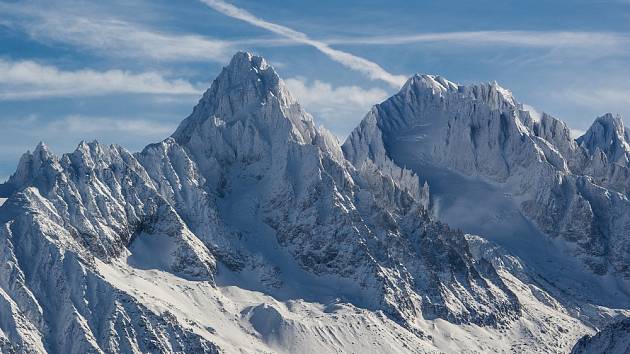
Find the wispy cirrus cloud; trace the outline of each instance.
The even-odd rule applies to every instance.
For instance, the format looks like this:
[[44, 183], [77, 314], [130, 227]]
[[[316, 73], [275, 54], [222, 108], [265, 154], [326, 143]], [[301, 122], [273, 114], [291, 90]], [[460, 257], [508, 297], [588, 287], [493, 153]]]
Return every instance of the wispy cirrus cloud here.
[[333, 48], [325, 42], [310, 38], [307, 34], [295, 30], [288, 27], [267, 21], [257, 17], [246, 10], [220, 0], [199, 0], [211, 8], [230, 17], [246, 22], [260, 28], [264, 29], [301, 44], [312, 46], [333, 60], [351, 69], [359, 72], [374, 80], [380, 80], [385, 82], [393, 87], [398, 88], [405, 82], [406, 77], [402, 75], [396, 75], [387, 71], [377, 64], [364, 58], [339, 50]]
[[78, 12], [64, 8], [60, 9], [27, 3], [0, 3], [0, 10], [3, 14], [0, 24], [20, 30], [39, 41], [66, 43], [106, 55], [128, 58], [145, 58], [162, 61], [211, 61], [223, 63], [236, 51], [248, 47], [270, 47], [304, 45], [313, 46], [334, 60], [374, 78], [394, 82], [400, 81], [400, 76], [388, 73], [376, 63], [330, 47], [332, 45], [362, 45], [385, 46], [430, 43], [470, 47], [487, 46], [501, 46], [555, 49], [570, 49], [588, 51], [589, 56], [603, 57], [630, 51], [630, 33], [575, 31], [515, 31], [507, 30], [442, 32], [325, 38], [316, 39], [296, 30], [260, 19], [247, 11], [220, 0], [200, 0], [211, 7], [224, 14], [278, 34], [280, 38], [255, 38], [234, 40], [214, 38], [197, 34], [161, 31], [136, 23], [131, 23], [118, 18], [101, 15], [91, 12]]
[[570, 102], [579, 107], [583, 107], [592, 110], [597, 110], [598, 114], [611, 113], [615, 114], [626, 111], [630, 104], [630, 85], [624, 82], [601, 84], [575, 88], [568, 88], [560, 90], [559, 92], [553, 93], [553, 97]]
[[357, 37], [335, 38], [326, 39], [325, 42], [331, 44], [380, 45], [400, 45], [418, 43], [455, 43], [459, 45], [476, 46], [493, 45], [546, 48], [580, 48], [592, 50], [596, 48], [621, 49], [627, 50], [630, 43], [630, 34], [624, 33], [604, 32], [568, 31], [508, 31], [495, 30], [491, 31], [474, 31], [452, 32], [424, 33], [405, 35], [371, 36]]
[[234, 50], [234, 44], [229, 41], [193, 34], [172, 33], [151, 29], [137, 23], [131, 23], [118, 18], [99, 15], [93, 11], [81, 12], [63, 7], [59, 9], [38, 4], [17, 2], [18, 3], [0, 3], [0, 10], [3, 14], [0, 24], [23, 32], [35, 40], [48, 43], [51, 41], [73, 45], [105, 55], [129, 58], [146, 58], [163, 61], [176, 61], [207, 60], [221, 62], [226, 61]]
[[32, 61], [9, 61], [0, 59], [0, 100], [22, 100], [51, 97], [95, 96], [116, 93], [166, 94], [167, 95], [198, 95], [203, 90], [186, 81], [179, 79], [169, 80], [159, 73], [153, 72], [134, 73], [121, 70], [115, 70], [99, 71], [88, 69], [69, 71], [62, 70], [54, 66], [42, 64]]
[[56, 18], [52, 18], [31, 26], [26, 30], [33, 37], [68, 43], [109, 55], [115, 55], [120, 57], [147, 58], [164, 61], [174, 61], [207, 60], [221, 62], [226, 60], [234, 49], [233, 43], [192, 34], [174, 34], [148, 30], [138, 25], [115, 19]]

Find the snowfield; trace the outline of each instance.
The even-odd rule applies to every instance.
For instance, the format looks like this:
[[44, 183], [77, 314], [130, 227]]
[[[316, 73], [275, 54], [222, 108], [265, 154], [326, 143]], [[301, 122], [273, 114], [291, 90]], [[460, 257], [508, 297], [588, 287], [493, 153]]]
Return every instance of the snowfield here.
[[[217, 288], [206, 282], [188, 281], [157, 269], [143, 270], [134, 268], [125, 263], [109, 264], [98, 262], [97, 266], [101, 274], [116, 287], [129, 292], [140, 302], [150, 304], [151, 309], [158, 313], [169, 312], [175, 315], [180, 323], [186, 324], [190, 329], [228, 351], [300, 353], [334, 353], [342, 348], [346, 351], [368, 353], [431, 353], [454, 352], [501, 352], [524, 351], [534, 348], [544, 350], [545, 346], [531, 344], [548, 326], [553, 331], [557, 327], [564, 331], [562, 339], [553, 345], [552, 351], [563, 352], [568, 350], [584, 331], [592, 334], [567, 314], [560, 315], [536, 299], [534, 291], [514, 278], [509, 279], [522, 293], [518, 295], [522, 301], [531, 305], [532, 317], [524, 320], [510, 328], [503, 334], [495, 330], [473, 325], [456, 326], [444, 320], [422, 321], [422, 328], [433, 335], [430, 340], [418, 338], [382, 314], [369, 311], [335, 299], [324, 302], [310, 302], [298, 298], [281, 300], [263, 293], [232, 285], [221, 286]], [[553, 323], [537, 323], [537, 318], [554, 317]]]
[[397, 94], [372, 109], [343, 145], [326, 128], [316, 128], [311, 116], [293, 98], [276, 72], [262, 57], [237, 52], [172, 136], [134, 154], [119, 146], [83, 141], [74, 152], [55, 156], [44, 143], [23, 155], [14, 174], [0, 189], [7, 199], [0, 200], [0, 351], [47, 353], [342, 353], [550, 353], [589, 352], [596, 348], [609, 348], [613, 352], [628, 352], [627, 327], [622, 319], [630, 317], [630, 216], [630, 150], [630, 134], [619, 118], [604, 114], [582, 138], [572, 139], [567, 125], [543, 113], [534, 117], [507, 90], [495, 84], [461, 86], [438, 76], [416, 75]]

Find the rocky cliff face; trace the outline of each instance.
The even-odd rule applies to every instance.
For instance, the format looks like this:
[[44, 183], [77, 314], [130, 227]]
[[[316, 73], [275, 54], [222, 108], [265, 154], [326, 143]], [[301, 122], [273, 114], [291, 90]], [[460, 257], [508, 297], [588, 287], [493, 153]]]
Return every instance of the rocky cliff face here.
[[603, 154], [609, 162], [627, 167], [630, 162], [630, 132], [626, 129], [620, 116], [614, 117], [610, 113], [598, 118], [584, 135], [577, 139], [577, 143], [582, 147], [587, 150], [590, 155]]
[[462, 175], [480, 179], [498, 187], [519, 206], [519, 212], [533, 222], [538, 229], [552, 238], [566, 241], [571, 254], [579, 256], [592, 272], [599, 274], [615, 273], [626, 279], [630, 276], [628, 262], [630, 258], [627, 231], [630, 226], [630, 204], [626, 196], [627, 134], [620, 119], [608, 115], [598, 119], [587, 133], [577, 141], [571, 138], [569, 129], [564, 123], [546, 114], [536, 118], [512, 97], [511, 93], [496, 84], [461, 86], [436, 76], [425, 75], [412, 77], [398, 94], [372, 109], [342, 147], [347, 156], [355, 165], [370, 160], [379, 165], [394, 164], [408, 167], [417, 175], [429, 174], [436, 168], [443, 168]]
[[[571, 314], [580, 300], [553, 297], [557, 287], [546, 284], [514, 256], [480, 251], [479, 240], [436, 220], [437, 208], [419, 168], [405, 168], [392, 149], [398, 138], [422, 147], [418, 151], [429, 162], [511, 185], [523, 196], [522, 212], [564, 238], [576, 243], [604, 274], [613, 263], [623, 275], [624, 247], [612, 252], [610, 242], [620, 238], [611, 231], [590, 229], [613, 222], [607, 212], [625, 201], [572, 170], [590, 168], [591, 150], [568, 138], [566, 125], [547, 116], [537, 123], [497, 84], [463, 88], [436, 76], [415, 76], [394, 98], [373, 109], [342, 148], [336, 138], [323, 128], [316, 129], [312, 118], [292, 97], [273, 68], [263, 58], [238, 52], [172, 136], [133, 155], [121, 147], [82, 142], [75, 152], [56, 157], [42, 144], [22, 157], [16, 172], [3, 188], [11, 194], [0, 208], [0, 258], [4, 260], [0, 275], [0, 349], [9, 352], [213, 352], [222, 351], [332, 352], [340, 350], [367, 352], [454, 352], [467, 347], [479, 351], [535, 348], [561, 352], [589, 329]], [[531, 201], [550, 204], [551, 216], [527, 212]], [[538, 220], [544, 216], [563, 218], [560, 226]], [[506, 341], [504, 346], [488, 347], [498, 337]], [[564, 159], [565, 150], [582, 158]], [[558, 196], [574, 198], [562, 205]], [[607, 160], [622, 161], [613, 152]], [[615, 151], [593, 142], [602, 151]], [[400, 135], [403, 130], [417, 135]]]
[[[519, 306], [513, 295], [500, 281], [491, 268], [476, 266], [467, 252], [463, 235], [430, 220], [424, 208], [426, 198], [416, 180], [404, 174], [385, 173], [374, 166], [362, 166], [359, 170], [346, 161], [336, 140], [329, 132], [315, 129], [312, 119], [290, 95], [273, 69], [261, 58], [242, 53], [234, 57], [230, 65], [222, 72], [191, 115], [182, 124], [173, 137], [193, 156], [207, 182], [206, 187], [211, 194], [219, 195], [218, 201], [229, 204], [236, 198], [256, 201], [243, 223], [263, 223], [272, 229], [278, 241], [303, 268], [315, 274], [326, 274], [347, 278], [360, 288], [360, 302], [369, 307], [380, 308], [410, 327], [418, 316], [441, 317], [457, 322], [492, 323], [499, 318], [507, 320], [518, 315]], [[448, 308], [450, 297], [461, 298], [463, 307]], [[480, 302], [493, 310], [483, 313], [477, 309]], [[486, 281], [496, 282], [497, 292], [485, 285]], [[239, 234], [244, 231], [232, 222], [231, 228]], [[441, 253], [449, 260], [443, 263], [435, 256]]]
[[620, 354], [630, 352], [630, 318], [625, 318], [610, 324], [592, 336], [585, 336], [578, 341], [570, 353], [574, 354], [605, 354]]

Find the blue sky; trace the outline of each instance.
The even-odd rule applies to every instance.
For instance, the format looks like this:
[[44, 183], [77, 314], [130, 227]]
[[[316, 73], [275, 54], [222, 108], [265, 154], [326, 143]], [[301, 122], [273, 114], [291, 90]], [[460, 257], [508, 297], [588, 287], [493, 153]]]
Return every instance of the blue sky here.
[[0, 181], [12, 173], [21, 154], [43, 140], [57, 153], [72, 151], [82, 139], [121, 144], [136, 152], [148, 143], [166, 138], [189, 113], [201, 94], [236, 50], [247, 50], [265, 56], [287, 82], [292, 92], [316, 119], [343, 139], [371, 106], [396, 92], [402, 80], [414, 73], [439, 74], [460, 84], [494, 81], [511, 90], [520, 101], [567, 121], [577, 131], [587, 129], [595, 117], [610, 112], [630, 116], [630, 1], [484, 1], [334, 1], [330, 0], [310, 1], [131, 0], [89, 1], [56, 0], [0, 0]]

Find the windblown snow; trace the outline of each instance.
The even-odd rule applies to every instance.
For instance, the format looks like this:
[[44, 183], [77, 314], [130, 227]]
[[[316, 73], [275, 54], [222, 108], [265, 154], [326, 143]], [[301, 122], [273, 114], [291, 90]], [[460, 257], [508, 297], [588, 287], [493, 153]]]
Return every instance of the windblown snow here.
[[620, 117], [604, 115], [577, 141], [564, 123], [544, 113], [533, 112], [496, 83], [462, 86], [435, 75], [413, 75], [398, 94], [373, 108], [343, 145], [325, 128], [316, 128], [311, 116], [295, 101], [274, 69], [262, 57], [237, 52], [172, 136], [135, 154], [119, 146], [83, 141], [72, 154], [55, 155], [43, 143], [21, 157], [17, 170], [0, 189], [0, 351], [48, 353], [168, 353], [179, 352], [238, 353], [425, 353], [584, 352], [591, 347], [623, 348], [627, 329], [619, 319], [630, 316], [630, 201], [630, 134]]

